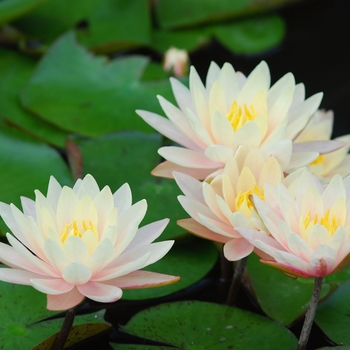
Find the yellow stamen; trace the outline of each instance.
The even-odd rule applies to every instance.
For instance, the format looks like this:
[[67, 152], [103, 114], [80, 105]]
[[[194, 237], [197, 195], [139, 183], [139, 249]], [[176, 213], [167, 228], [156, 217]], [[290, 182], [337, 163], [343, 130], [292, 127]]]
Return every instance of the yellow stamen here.
[[330, 218], [330, 208], [328, 208], [324, 216], [319, 218], [318, 219], [318, 214], [315, 214], [314, 218], [311, 220], [310, 215], [310, 209], [308, 212], [304, 220], [304, 225], [305, 229], [307, 229], [311, 223], [313, 227], [316, 223], [318, 223], [325, 227], [330, 234], [333, 235], [339, 226], [340, 225], [335, 214], [334, 214], [332, 218]]
[[245, 103], [243, 106], [243, 109], [240, 105], [239, 107], [237, 101], [235, 100], [232, 104], [229, 112], [227, 115], [227, 117], [231, 124], [234, 130], [236, 131], [242, 127], [248, 120], [253, 120], [257, 117], [257, 113], [255, 111], [253, 106], [248, 107]]
[[87, 225], [85, 220], [82, 221], [83, 231], [84, 232], [79, 231], [76, 221], [75, 219], [72, 223], [66, 225], [61, 235], [61, 239], [62, 243], [66, 243], [64, 242], [71, 236], [76, 236], [80, 238], [82, 237], [87, 230], [89, 230], [93, 232], [97, 235], [97, 231], [95, 227], [92, 222], [93, 221], [89, 221]]
[[250, 197], [252, 194], [256, 194], [257, 196], [263, 200], [264, 200], [264, 188], [260, 189], [255, 183], [253, 191], [252, 189], [250, 189], [243, 193], [239, 192], [238, 196], [236, 198], [236, 208], [239, 210], [243, 203], [246, 203], [247, 207], [251, 210], [253, 208], [253, 204], [250, 198]]
[[314, 161], [309, 164], [311, 165], [316, 165], [323, 164], [324, 160], [324, 154], [323, 156], [322, 154], [318, 156]]

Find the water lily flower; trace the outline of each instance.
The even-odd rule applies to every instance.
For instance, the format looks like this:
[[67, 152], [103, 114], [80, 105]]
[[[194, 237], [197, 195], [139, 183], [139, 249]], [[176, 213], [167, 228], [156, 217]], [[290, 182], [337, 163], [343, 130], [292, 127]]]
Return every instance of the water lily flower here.
[[[350, 156], [348, 153], [350, 149], [350, 134], [333, 139], [337, 141], [344, 142], [345, 146], [329, 153], [320, 155], [308, 165], [308, 169], [318, 177], [325, 181], [329, 181], [334, 175], [339, 174], [343, 177], [347, 176], [350, 172]], [[331, 139], [333, 128], [333, 124], [334, 116], [332, 111], [318, 110], [311, 118], [308, 124], [294, 140], [295, 143], [313, 141], [321, 140], [322, 141]]]
[[273, 157], [265, 158], [259, 149], [250, 150], [248, 146], [241, 146], [234, 157], [230, 157], [223, 171], [218, 174], [211, 176], [202, 182], [188, 175], [174, 172], [174, 178], [184, 194], [178, 198], [182, 206], [191, 218], [179, 220], [177, 224], [200, 237], [219, 242], [224, 243], [224, 256], [231, 261], [237, 261], [249, 255], [255, 247], [235, 230], [236, 226], [244, 226], [252, 228], [266, 229], [256, 212], [250, 198], [252, 194], [256, 194], [259, 198], [264, 198], [264, 188], [266, 183], [275, 184], [285, 177], [278, 161]]
[[[267, 64], [263, 61], [247, 76], [235, 71], [231, 64], [225, 63], [221, 69], [215, 63], [211, 63], [204, 86], [196, 70], [192, 66], [190, 73], [190, 90], [173, 77], [171, 82], [178, 108], [159, 95], [158, 97], [160, 104], [168, 118], [149, 112], [138, 110], [137, 113], [152, 127], [182, 147], [175, 146], [161, 147], [158, 152], [166, 161], [157, 166], [153, 171], [153, 175], [172, 178], [173, 171], [185, 173], [201, 180], [218, 169], [222, 169], [230, 157], [236, 153], [240, 145], [248, 145], [253, 148], [260, 148], [265, 157], [272, 155], [279, 161], [283, 170], [293, 169], [308, 164], [317, 158], [320, 153], [326, 153], [341, 147], [343, 143], [327, 141], [314, 143], [308, 142], [292, 146], [292, 140], [300, 133], [320, 104], [322, 93], [318, 93], [305, 100], [304, 84], [295, 84], [294, 76], [289, 72], [270, 87], [270, 73]], [[285, 153], [292, 155], [286, 158]]]
[[189, 56], [187, 51], [185, 50], [181, 50], [175, 47], [171, 47], [165, 52], [163, 66], [164, 70], [169, 71], [173, 70], [175, 76], [179, 77], [183, 76], [188, 73], [189, 65]]
[[12, 204], [0, 203], [0, 214], [14, 235], [7, 233], [8, 244], [0, 243], [0, 261], [10, 267], [0, 269], [0, 280], [17, 284], [30, 285], [41, 292], [47, 294], [47, 308], [51, 310], [63, 310], [71, 308], [80, 303], [84, 297], [100, 302], [114, 302], [122, 297], [122, 289], [145, 288], [177, 282], [178, 277], [139, 270], [162, 258], [173, 245], [173, 241], [150, 243], [161, 234], [168, 222], [168, 218], [139, 228], [138, 227], [146, 212], [147, 204], [144, 199], [132, 205], [131, 191], [126, 183], [113, 194], [108, 186], [100, 190], [95, 180], [90, 174], [83, 179], [77, 180], [73, 188], [62, 186], [51, 176], [46, 197], [39, 191], [35, 191], [36, 197], [35, 201], [21, 197], [23, 212]]
[[258, 249], [257, 252], [262, 262], [278, 269], [290, 276], [305, 277], [323, 277], [331, 273], [337, 272], [350, 265], [350, 208], [349, 204], [350, 194], [349, 190], [350, 178], [343, 179], [339, 174], [335, 175], [327, 186], [323, 186], [318, 178], [305, 169], [301, 176], [286, 186], [280, 182], [275, 186], [266, 184], [264, 201], [254, 194], [254, 204], [260, 216], [268, 230], [267, 233], [246, 227], [236, 227], [237, 231]]

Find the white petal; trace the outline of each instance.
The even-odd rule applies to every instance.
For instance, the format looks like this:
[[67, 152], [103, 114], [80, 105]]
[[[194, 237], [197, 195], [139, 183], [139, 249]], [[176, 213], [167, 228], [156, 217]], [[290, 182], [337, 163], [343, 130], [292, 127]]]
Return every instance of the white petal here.
[[90, 269], [86, 266], [78, 262], [71, 262], [67, 267], [62, 273], [62, 277], [65, 281], [74, 285], [79, 285], [84, 284], [88, 282], [92, 276], [92, 273]]

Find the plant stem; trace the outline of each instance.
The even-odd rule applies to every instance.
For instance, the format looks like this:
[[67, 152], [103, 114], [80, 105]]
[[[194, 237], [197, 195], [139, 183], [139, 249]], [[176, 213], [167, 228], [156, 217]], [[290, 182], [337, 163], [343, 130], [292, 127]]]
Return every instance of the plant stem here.
[[309, 337], [313, 323], [313, 321], [315, 316], [321, 290], [322, 286], [323, 277], [316, 277], [315, 280], [314, 287], [313, 291], [308, 310], [306, 314], [305, 319], [302, 330], [300, 336], [297, 350], [305, 350], [306, 348]]
[[226, 304], [231, 306], [235, 303], [241, 283], [241, 278], [245, 269], [246, 264], [248, 259], [248, 256], [247, 256], [238, 261], [238, 262], [235, 268], [232, 281], [226, 302]]
[[76, 312], [77, 306], [76, 306], [72, 308], [68, 310], [67, 310], [63, 324], [54, 344], [53, 345], [51, 350], [61, 350], [63, 349], [71, 329], [73, 324], [74, 319]]

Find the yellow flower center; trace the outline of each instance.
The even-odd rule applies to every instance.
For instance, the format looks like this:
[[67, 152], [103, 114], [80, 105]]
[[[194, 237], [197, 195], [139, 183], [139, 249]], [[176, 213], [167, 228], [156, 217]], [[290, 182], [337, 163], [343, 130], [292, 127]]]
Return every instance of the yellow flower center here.
[[86, 231], [89, 230], [97, 234], [97, 231], [95, 227], [91, 221], [87, 222], [89, 223], [87, 224], [84, 219], [81, 224], [82, 224], [83, 231], [79, 230], [76, 220], [75, 220], [71, 223], [66, 225], [61, 235], [61, 239], [62, 243], [66, 243], [64, 242], [71, 236], [76, 236], [80, 238], [81, 238]]
[[307, 230], [311, 223], [312, 227], [313, 226], [317, 223], [325, 227], [331, 235], [333, 235], [339, 226], [339, 221], [336, 216], [337, 215], [333, 215], [331, 218], [330, 216], [330, 208], [328, 208], [324, 216], [323, 216], [319, 218], [317, 213], [311, 221], [310, 214], [310, 209], [308, 212], [304, 220], [304, 226]]
[[255, 111], [253, 106], [249, 106], [249, 108], [245, 103], [242, 108], [240, 105], [239, 107], [237, 101], [235, 100], [232, 104], [229, 112], [227, 115], [227, 117], [233, 128], [235, 132], [236, 131], [242, 127], [248, 120], [253, 120], [257, 117], [257, 113]]
[[236, 208], [239, 210], [241, 206], [245, 203], [246, 203], [247, 208], [251, 210], [253, 207], [254, 206], [251, 200], [251, 196], [252, 194], [256, 194], [257, 196], [263, 200], [264, 200], [264, 188], [260, 189], [255, 183], [253, 190], [251, 189], [250, 189], [243, 193], [239, 192], [238, 196], [236, 198]]
[[316, 165], [323, 164], [324, 160], [324, 154], [323, 156], [322, 154], [318, 156], [314, 161], [309, 164], [310, 165]]

